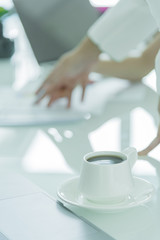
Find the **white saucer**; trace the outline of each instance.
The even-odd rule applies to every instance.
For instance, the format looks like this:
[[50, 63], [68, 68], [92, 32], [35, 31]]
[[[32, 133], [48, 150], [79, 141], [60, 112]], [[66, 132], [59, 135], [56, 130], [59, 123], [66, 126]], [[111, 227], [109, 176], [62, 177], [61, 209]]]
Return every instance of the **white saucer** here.
[[58, 197], [65, 202], [72, 205], [92, 210], [97, 211], [107, 211], [105, 212], [114, 211], [118, 211], [138, 206], [147, 202], [151, 199], [154, 193], [154, 189], [153, 185], [149, 182], [145, 180], [140, 178], [134, 177], [134, 185], [135, 185], [131, 195], [126, 196], [125, 200], [117, 204], [100, 204], [92, 202], [80, 196], [80, 194], [78, 190], [79, 177], [75, 177], [71, 179], [70, 179], [65, 182], [58, 188], [57, 193]]

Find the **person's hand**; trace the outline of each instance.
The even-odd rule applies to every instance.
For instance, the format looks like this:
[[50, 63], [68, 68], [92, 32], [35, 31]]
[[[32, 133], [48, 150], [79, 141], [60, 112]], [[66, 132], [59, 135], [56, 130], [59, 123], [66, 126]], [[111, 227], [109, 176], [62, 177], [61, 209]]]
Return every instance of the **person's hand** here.
[[88, 75], [89, 73], [89, 67], [84, 66], [74, 54], [68, 53], [61, 58], [51, 73], [47, 78], [45, 81], [37, 91], [36, 94], [39, 94], [40, 92], [44, 92], [38, 101], [39, 103], [44, 97], [49, 96], [49, 100], [48, 105], [49, 106], [56, 100], [60, 98], [66, 97], [68, 100], [68, 106], [70, 106], [71, 102], [71, 95], [74, 88], [79, 84], [82, 86], [83, 91], [82, 95], [82, 99], [83, 99], [86, 85], [89, 81]]
[[149, 146], [146, 147], [146, 148], [139, 152], [138, 153], [139, 156], [143, 156], [146, 155], [160, 144], [160, 126], [159, 124], [157, 135], [149, 145]]
[[[139, 156], [143, 156], [146, 155], [160, 144], [160, 123], [159, 125], [156, 137], [155, 137], [151, 143], [144, 149], [138, 153]], [[159, 100], [158, 109], [159, 115], [160, 113], [160, 97]]]
[[55, 67], [51, 73], [37, 91], [36, 93], [37, 95], [41, 95], [37, 102], [38, 103], [44, 98], [47, 96], [49, 97], [48, 107], [49, 106], [55, 101], [60, 98], [66, 97], [68, 100], [68, 107], [70, 107], [71, 103], [71, 97], [73, 89], [78, 85], [82, 85], [82, 99], [83, 101], [86, 86], [90, 81], [88, 76], [90, 72], [90, 69], [97, 59], [100, 51], [97, 48], [89, 39], [86, 39], [81, 45], [81, 46], [63, 55], [57, 63]]

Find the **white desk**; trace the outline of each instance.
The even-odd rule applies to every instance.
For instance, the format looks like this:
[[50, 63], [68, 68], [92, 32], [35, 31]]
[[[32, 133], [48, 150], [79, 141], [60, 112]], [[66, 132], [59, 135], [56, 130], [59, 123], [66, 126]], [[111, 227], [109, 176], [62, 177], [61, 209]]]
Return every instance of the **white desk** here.
[[[157, 114], [156, 108], [157, 97], [153, 90], [144, 85], [136, 85], [131, 87], [126, 85], [117, 95], [112, 97], [106, 101], [106, 105], [103, 113], [88, 120], [72, 123], [68, 123], [61, 125], [55, 124], [47, 126], [27, 127], [17, 127], [0, 128], [0, 172], [4, 172], [20, 173], [35, 183], [52, 196], [56, 196], [56, 189], [65, 180], [75, 175], [79, 174], [83, 155], [94, 150], [121, 150], [130, 145], [140, 150], [147, 145], [156, 134]], [[116, 213], [98, 213], [80, 209], [73, 207], [74, 211], [83, 216], [114, 237], [118, 240], [159, 240], [160, 232], [159, 224], [160, 220], [160, 197], [159, 184], [160, 164], [159, 145], [150, 155], [152, 158], [149, 163], [146, 159], [137, 161], [134, 171], [135, 175], [148, 180], [153, 183], [156, 189], [156, 193], [152, 201], [142, 206]], [[9, 61], [0, 61], [0, 69], [3, 65], [3, 76], [1, 76], [4, 86], [4, 78], [11, 79], [7, 77], [10, 72], [8, 69], [13, 69], [13, 63]], [[12, 83], [16, 81], [15, 77], [12, 73], [13, 77], [13, 81], [6, 81], [5, 85], [11, 86]], [[109, 88], [112, 89], [112, 82], [108, 81]], [[18, 71], [14, 64], [15, 72]], [[119, 81], [123, 85], [124, 81]], [[152, 81], [148, 84], [152, 85]]]

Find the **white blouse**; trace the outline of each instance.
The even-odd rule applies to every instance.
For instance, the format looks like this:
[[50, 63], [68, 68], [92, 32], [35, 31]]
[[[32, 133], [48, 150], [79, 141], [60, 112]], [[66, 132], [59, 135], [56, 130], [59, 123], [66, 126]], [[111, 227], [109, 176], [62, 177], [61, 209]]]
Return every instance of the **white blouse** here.
[[145, 0], [121, 0], [116, 6], [109, 10], [104, 13], [88, 31], [88, 35], [92, 41], [96, 43], [103, 52], [107, 52], [114, 60], [119, 61], [126, 57], [130, 50], [135, 48], [138, 44], [146, 39], [150, 36], [157, 30], [157, 26], [152, 16], [147, 4]]
[[159, 29], [160, 31], [160, 0], [146, 0], [146, 2], [147, 2], [151, 12], [156, 22]]
[[[126, 57], [130, 50], [134, 49], [136, 46], [157, 31], [158, 27], [160, 30], [160, 0], [120, 0], [120, 2], [113, 8], [104, 13], [88, 31], [88, 35], [97, 46], [104, 52], [108, 53], [113, 60], [120, 61]], [[155, 64], [157, 76], [157, 90], [160, 95], [160, 50], [156, 58], [156, 64]]]
[[[160, 32], [160, 0], [146, 0], [148, 4], [152, 14], [156, 22]], [[157, 91], [160, 96], [160, 49], [156, 57], [155, 65], [157, 80]]]

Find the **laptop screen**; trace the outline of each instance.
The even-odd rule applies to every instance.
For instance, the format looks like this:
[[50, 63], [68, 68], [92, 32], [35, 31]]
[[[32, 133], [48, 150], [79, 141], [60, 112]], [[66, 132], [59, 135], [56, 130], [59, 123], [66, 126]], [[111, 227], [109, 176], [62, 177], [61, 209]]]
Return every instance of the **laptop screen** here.
[[86, 34], [89, 27], [97, 20], [99, 16], [99, 12], [93, 7], [91, 5], [88, 0], [40, 0], [13, 0], [15, 7], [20, 18], [25, 31], [31, 46], [36, 58], [39, 63], [55, 60], [61, 56], [65, 52], [75, 47], [79, 42]]

